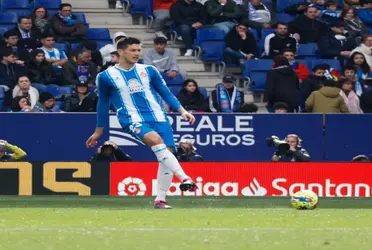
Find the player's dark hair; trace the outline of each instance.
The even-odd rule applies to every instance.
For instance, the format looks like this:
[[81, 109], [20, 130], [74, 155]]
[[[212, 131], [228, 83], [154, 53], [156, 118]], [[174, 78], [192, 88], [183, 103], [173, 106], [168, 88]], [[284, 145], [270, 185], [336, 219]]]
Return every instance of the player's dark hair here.
[[124, 49], [128, 48], [129, 45], [137, 44], [141, 44], [141, 41], [139, 39], [132, 37], [125, 37], [127, 38], [120, 39], [117, 43], [117, 49]]
[[59, 10], [61, 10], [65, 7], [71, 7], [72, 9], [72, 5], [68, 3], [63, 3], [59, 5]]

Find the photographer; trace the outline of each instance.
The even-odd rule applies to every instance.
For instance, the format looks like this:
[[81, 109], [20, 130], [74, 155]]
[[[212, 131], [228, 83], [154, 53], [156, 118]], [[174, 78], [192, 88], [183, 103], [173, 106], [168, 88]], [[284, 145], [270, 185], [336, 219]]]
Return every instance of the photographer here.
[[193, 146], [193, 142], [191, 140], [183, 139], [178, 143], [177, 148], [176, 156], [179, 162], [198, 162], [203, 161], [203, 157], [195, 152], [196, 150], [197, 149]]
[[306, 150], [301, 147], [301, 143], [302, 141], [300, 137], [294, 134], [290, 134], [285, 138], [285, 142], [289, 145], [289, 149], [283, 152], [281, 152], [278, 150], [275, 152], [272, 158], [272, 161], [277, 162], [277, 161], [284, 162], [309, 162], [310, 160], [310, 156]]
[[91, 161], [112, 162], [125, 162], [132, 161], [131, 157], [123, 152], [115, 143], [110, 141], [106, 141], [102, 146], [98, 148], [97, 153], [92, 157]]
[[[0, 162], [4, 162], [21, 160], [27, 156], [26, 152], [24, 151], [20, 148], [11, 144], [6, 141], [2, 140], [0, 140]], [[7, 153], [7, 151], [10, 151], [14, 153]]]

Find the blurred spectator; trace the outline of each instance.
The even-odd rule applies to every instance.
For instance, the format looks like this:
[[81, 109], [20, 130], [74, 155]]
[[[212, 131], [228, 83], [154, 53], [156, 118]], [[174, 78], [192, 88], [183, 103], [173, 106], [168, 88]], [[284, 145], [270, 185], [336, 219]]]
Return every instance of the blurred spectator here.
[[322, 113], [326, 114], [331, 113], [350, 113], [343, 99], [340, 95], [340, 89], [336, 86], [336, 82], [330, 80], [326, 80], [321, 88], [311, 93], [305, 104], [307, 112], [318, 113]]
[[328, 29], [327, 25], [317, 20], [317, 9], [311, 6], [307, 8], [305, 14], [298, 17], [293, 21], [289, 25], [289, 32], [294, 35], [297, 41], [302, 44], [311, 43], [315, 43], [319, 41], [321, 37], [327, 34]]
[[371, 69], [363, 53], [357, 52], [352, 52], [351, 56], [348, 61], [347, 64], [347, 65], [355, 67], [356, 71], [357, 78], [360, 80], [361, 80], [372, 77], [372, 74]]
[[18, 33], [16, 31], [12, 30], [8, 30], [8, 31], [3, 34], [3, 35], [5, 42], [5, 49], [9, 49], [13, 50], [16, 53], [18, 50], [17, 44], [18, 42]]
[[284, 50], [290, 49], [295, 53], [296, 53], [297, 47], [297, 42], [295, 38], [291, 37], [289, 33], [288, 32], [288, 24], [280, 22], [276, 24], [276, 28], [275, 33], [270, 34], [266, 36], [264, 44], [264, 51], [265, 57], [272, 58], [283, 53]]
[[62, 81], [63, 85], [76, 85], [80, 83], [86, 83], [90, 86], [93, 86], [94, 84], [97, 73], [97, 68], [95, 64], [91, 60], [91, 51], [85, 50], [81, 50], [76, 57], [64, 64], [62, 70], [63, 70]]
[[266, 2], [264, 3], [263, 4], [261, 0], [244, 0], [242, 1], [243, 13], [243, 21], [247, 23], [250, 28], [256, 29], [259, 33], [262, 29], [266, 28], [265, 29], [271, 28], [272, 24], [276, 23], [275, 17], [274, 19], [272, 15], [276, 13], [272, 10], [272, 8], [271, 3]]
[[222, 78], [222, 84], [217, 84], [216, 89], [211, 92], [209, 98], [209, 107], [212, 112], [237, 112], [244, 102], [244, 94], [241, 90], [240, 92], [235, 85], [236, 79], [233, 75], [227, 74]]
[[248, 31], [248, 26], [245, 24], [239, 24], [234, 27], [225, 37], [226, 48], [224, 52], [224, 56], [226, 64], [244, 64], [246, 60], [252, 59], [258, 56], [258, 50], [255, 38], [254, 37], [251, 32]]
[[[27, 155], [25, 151], [24, 151], [20, 148], [16, 146], [11, 144], [4, 140], [0, 140], [0, 162], [17, 161], [22, 159], [26, 157]], [[7, 153], [7, 151], [11, 151], [13, 153]]]
[[103, 64], [105, 64], [111, 61], [112, 57], [111, 58], [111, 53], [117, 51], [116, 46], [117, 42], [121, 39], [127, 37], [127, 35], [123, 32], [116, 32], [113, 37], [113, 44], [108, 44], [101, 48], [100, 51], [101, 54], [103, 59]]
[[114, 51], [110, 53], [111, 57], [111, 61], [109, 61], [102, 67], [102, 71], [103, 71], [119, 63], [119, 58], [120, 60], [119, 56], [120, 57], [117, 51]]
[[312, 70], [312, 74], [307, 77], [302, 83], [301, 81], [301, 91], [303, 100], [306, 101], [313, 91], [319, 90], [323, 85], [326, 79], [324, 75], [325, 74], [325, 70], [324, 65], [316, 65]]
[[310, 156], [308, 152], [301, 146], [302, 141], [300, 137], [295, 134], [290, 134], [286, 136], [285, 141], [290, 145], [290, 149], [283, 155], [282, 155], [277, 151], [275, 152], [273, 158], [272, 156], [272, 161], [277, 162], [275, 161], [286, 162], [309, 162], [310, 160]]
[[163, 37], [158, 37], [154, 39], [154, 48], [146, 51], [144, 54], [144, 58], [143, 62], [148, 65], [152, 65], [156, 67], [160, 73], [165, 74], [171, 79], [175, 78], [179, 72], [179, 67], [176, 60], [176, 57], [171, 49], [167, 49], [167, 39]]
[[51, 19], [52, 26], [58, 42], [63, 42], [67, 41], [72, 43], [81, 41], [85, 39], [86, 28], [82, 21], [78, 19], [75, 15], [72, 15], [72, 7], [69, 3], [64, 3], [59, 6], [59, 13], [55, 14]]
[[287, 113], [288, 113], [288, 105], [284, 102], [278, 102], [273, 105], [274, 113], [278, 114]]
[[97, 42], [92, 40], [84, 40], [80, 45], [79, 47], [70, 51], [70, 56], [68, 57], [72, 58], [76, 57], [79, 53], [79, 52], [83, 50], [90, 51], [91, 53], [91, 62], [95, 64], [97, 67], [97, 72], [100, 72], [103, 65], [103, 59], [101, 54], [98, 48]]
[[188, 139], [181, 139], [177, 145], [177, 149], [176, 156], [179, 162], [199, 162], [204, 161], [202, 156], [196, 153], [196, 149], [193, 144], [193, 141], [192, 141]]
[[10, 107], [12, 112], [27, 112], [31, 111], [31, 105], [26, 97], [21, 96], [17, 96], [12, 100], [11, 107]]
[[359, 0], [361, 7], [357, 9], [357, 14], [360, 19], [363, 23], [369, 27], [372, 27], [372, 10], [371, 12], [372, 5], [372, 1], [370, 0]]
[[37, 89], [31, 86], [31, 83], [28, 77], [26, 76], [22, 76], [22, 75], [17, 77], [17, 84], [14, 88], [12, 94], [13, 98], [20, 96], [27, 98], [30, 104], [32, 109], [36, 104], [39, 99], [39, 93]]
[[321, 38], [319, 42], [319, 49], [321, 58], [330, 59], [339, 59], [342, 64], [345, 57], [349, 57], [352, 50], [357, 47], [357, 45], [354, 38], [347, 36], [347, 33], [344, 33], [344, 25], [342, 21], [338, 21], [331, 24], [331, 31]]
[[274, 58], [273, 69], [268, 71], [266, 81], [266, 86], [264, 94], [264, 100], [267, 104], [267, 108], [269, 112], [273, 112], [273, 105], [277, 102], [284, 102], [288, 104], [288, 112], [293, 112], [298, 111], [299, 101], [299, 80], [296, 74], [290, 66], [289, 62], [287, 58], [283, 56], [277, 56]]
[[364, 56], [370, 68], [372, 69], [372, 35], [368, 34], [370, 35], [364, 35], [362, 39], [362, 44], [356, 48], [351, 52], [351, 56], [352, 55], [356, 52], [362, 53]]
[[344, 9], [341, 14], [341, 20], [343, 20], [345, 25], [345, 30], [348, 32], [349, 36], [354, 38], [358, 44], [361, 42], [361, 39], [363, 35], [368, 33], [368, 29], [366, 25], [357, 17], [356, 12], [354, 8], [347, 8], [349, 9]]
[[153, 29], [154, 27], [156, 37], [162, 37], [167, 39], [167, 37], [163, 32], [165, 28], [171, 24], [170, 13], [170, 9], [172, 4], [176, 2], [178, 0], [153, 0], [154, 10], [154, 15], [155, 19], [153, 25]]
[[189, 111], [193, 111], [202, 112], [206, 111], [207, 107], [206, 108], [207, 103], [206, 103], [204, 95], [200, 92], [198, 85], [196, 81], [192, 79], [188, 79], [184, 81], [183, 86], [179, 93], [178, 92], [177, 97], [180, 102], [185, 109]]
[[341, 16], [341, 12], [342, 11], [338, 10], [338, 5], [336, 1], [332, 0], [328, 0], [325, 4], [326, 9], [322, 10], [320, 13], [320, 20], [330, 25], [331, 25], [336, 22], [339, 22], [340, 14]]
[[296, 55], [294, 51], [290, 49], [284, 49], [283, 52], [283, 56], [287, 58], [290, 64], [290, 65], [301, 81], [305, 80], [309, 75], [310, 73], [305, 64], [303, 63], [296, 62], [295, 57]]
[[68, 58], [65, 52], [56, 48], [54, 48], [55, 41], [53, 36], [49, 34], [45, 34], [41, 40], [43, 46], [40, 48], [44, 51], [45, 55], [45, 59], [54, 66], [60, 68], [68, 61]]
[[372, 113], [372, 79], [366, 79], [365, 82], [366, 87], [363, 93], [360, 98], [360, 106], [363, 112], [366, 113]]
[[51, 84], [55, 83], [56, 79], [56, 76], [51, 63], [50, 63], [45, 59], [45, 55], [44, 51], [40, 49], [35, 49], [31, 54], [31, 59], [28, 64], [27, 66], [28, 72], [28, 76], [31, 82], [34, 83], [47, 84]]
[[257, 105], [256, 105], [253, 103], [244, 103], [238, 110], [237, 112], [242, 113], [257, 113], [258, 109]]
[[125, 153], [118, 147], [116, 143], [110, 141], [106, 141], [103, 145], [99, 147], [96, 154], [92, 157], [91, 161], [112, 162], [128, 162], [132, 161], [131, 157], [127, 154]]
[[22, 74], [26, 74], [28, 70], [24, 67], [20, 65], [16, 64], [16, 55], [13, 51], [9, 49], [6, 49], [0, 52], [2, 60], [0, 64], [0, 86], [5, 88], [6, 91], [11, 90], [12, 90], [17, 83], [17, 75]]
[[47, 34], [51, 32], [52, 32], [52, 28], [51, 23], [49, 19], [49, 15], [47, 9], [42, 6], [37, 6], [34, 10], [32, 16], [32, 22], [34, 27], [38, 28], [41, 32], [43, 34]]
[[[343, 76], [349, 80], [352, 81], [353, 85], [353, 89], [358, 96], [360, 97], [362, 94], [364, 90], [364, 87], [358, 79], [356, 75], [356, 71], [355, 67], [347, 65], [346, 65], [343, 70]], [[366, 87], [368, 87], [367, 85]]]
[[178, 35], [181, 36], [186, 48], [186, 52], [184, 56], [192, 56], [193, 52], [192, 48], [193, 46], [193, 40], [196, 35], [196, 30], [202, 27], [206, 24], [207, 14], [203, 5], [193, 0], [179, 0], [171, 6], [170, 13], [171, 17], [175, 24]]
[[355, 114], [359, 114], [363, 113], [360, 107], [360, 103], [359, 98], [353, 89], [353, 82], [350, 80], [346, 78], [341, 78], [338, 82], [338, 83], [341, 88], [340, 94], [344, 101], [350, 113]]
[[344, 8], [350, 8], [354, 7], [355, 8], [360, 7], [360, 0], [343, 0]]
[[75, 92], [73, 93], [69, 96], [65, 98], [64, 103], [63, 110], [67, 112], [96, 112], [97, 99], [97, 95], [95, 93], [91, 93], [90, 94], [88, 85], [85, 83], [78, 83], [76, 86]]
[[291, 5], [285, 9], [284, 8], [284, 12], [290, 15], [301, 15], [305, 13], [308, 7], [313, 7], [317, 9], [317, 14], [319, 10], [319, 15], [320, 13], [320, 11], [325, 9], [325, 0], [310, 0], [312, 1], [307, 1], [301, 2]]
[[35, 106], [34, 107], [31, 112], [61, 112], [61, 111], [57, 105], [55, 103], [55, 97], [51, 94], [48, 92], [42, 92], [40, 95], [39, 99]]
[[222, 30], [227, 34], [236, 24], [242, 17], [242, 13], [240, 9], [233, 0], [208, 0], [205, 4], [206, 10], [209, 17], [209, 24], [211, 24], [215, 27]]

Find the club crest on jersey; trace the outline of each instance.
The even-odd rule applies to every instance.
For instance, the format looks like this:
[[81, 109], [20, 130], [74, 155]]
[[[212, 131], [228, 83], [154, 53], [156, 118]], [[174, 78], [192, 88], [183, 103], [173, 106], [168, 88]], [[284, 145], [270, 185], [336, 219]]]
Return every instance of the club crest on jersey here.
[[142, 71], [141, 71], [139, 75], [140, 75], [141, 79], [146, 80], [147, 80], [148, 76], [146, 72]]
[[130, 79], [128, 82], [128, 87], [131, 94], [139, 92], [143, 92], [144, 90], [143, 91], [143, 86], [141, 85], [137, 79]]

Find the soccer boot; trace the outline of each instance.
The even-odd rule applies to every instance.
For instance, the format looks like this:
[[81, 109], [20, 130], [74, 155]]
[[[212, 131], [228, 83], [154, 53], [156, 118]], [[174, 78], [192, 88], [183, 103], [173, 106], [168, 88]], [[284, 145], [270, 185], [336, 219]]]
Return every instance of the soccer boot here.
[[198, 189], [195, 183], [190, 179], [187, 179], [183, 181], [180, 185], [180, 190], [185, 192], [186, 191], [194, 192], [195, 191]]
[[154, 208], [159, 209], [172, 209], [172, 207], [168, 205], [165, 201], [155, 201], [154, 206]]

